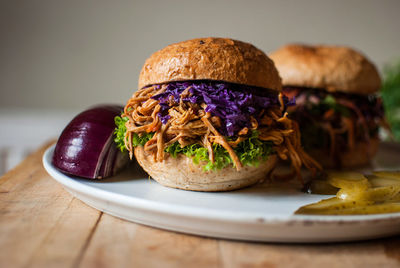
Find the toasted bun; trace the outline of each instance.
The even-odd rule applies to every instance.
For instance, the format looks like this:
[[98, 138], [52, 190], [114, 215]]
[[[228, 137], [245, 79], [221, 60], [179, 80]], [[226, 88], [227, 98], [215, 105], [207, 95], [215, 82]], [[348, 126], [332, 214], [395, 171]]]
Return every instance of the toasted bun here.
[[319, 88], [324, 89], [330, 92], [340, 92], [358, 94], [370, 94], [376, 92], [381, 87], [381, 80], [378, 72], [375, 66], [363, 55], [359, 52], [348, 47], [334, 46], [323, 46], [325, 45], [314, 46], [295, 44], [291, 44], [283, 47], [269, 55], [274, 62], [282, 78], [283, 86], [293, 86]]
[[187, 190], [200, 191], [229, 191], [245, 187], [256, 183], [266, 178], [268, 174], [276, 164], [277, 160], [276, 155], [272, 155], [264, 162], [257, 167], [253, 167], [245, 166], [239, 171], [231, 167], [223, 168], [222, 170], [205, 172], [202, 165], [197, 165], [192, 162], [192, 159], [181, 154], [176, 158], [170, 157], [167, 153], [163, 162], [155, 162], [153, 156], [145, 152], [142, 146], [138, 146], [133, 151], [138, 162], [149, 175], [156, 181], [165, 186]]
[[260, 87], [280, 91], [281, 89], [281, 80], [272, 60], [267, 57], [262, 51], [250, 44], [235, 40], [223, 38], [213, 38], [209, 37], [190, 40], [170, 45], [156, 52], [147, 59], [141, 71], [139, 79], [139, 89], [149, 85], [166, 83], [172, 81], [197, 80], [214, 80]]
[[[353, 151], [345, 151], [339, 154], [340, 160], [340, 167], [345, 168], [350, 168], [363, 166], [368, 165], [376, 154], [378, 149], [379, 142], [379, 138], [374, 138], [367, 142], [356, 142]], [[315, 159], [325, 168], [337, 168], [339, 167], [335, 161], [329, 156], [329, 152], [325, 150], [315, 150], [307, 152]]]

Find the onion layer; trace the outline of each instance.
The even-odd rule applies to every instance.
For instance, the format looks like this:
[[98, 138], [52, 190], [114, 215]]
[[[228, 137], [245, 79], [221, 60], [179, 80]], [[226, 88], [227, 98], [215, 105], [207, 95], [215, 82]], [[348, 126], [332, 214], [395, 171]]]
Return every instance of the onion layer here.
[[128, 160], [127, 154], [122, 153], [117, 147], [113, 140], [115, 127], [114, 118], [122, 113], [123, 107], [116, 105], [99, 105], [84, 111], [77, 115], [65, 128], [59, 138], [56, 145], [52, 161], [53, 165], [62, 172], [72, 175], [86, 178], [97, 179], [104, 178], [112, 175], [124, 167]]

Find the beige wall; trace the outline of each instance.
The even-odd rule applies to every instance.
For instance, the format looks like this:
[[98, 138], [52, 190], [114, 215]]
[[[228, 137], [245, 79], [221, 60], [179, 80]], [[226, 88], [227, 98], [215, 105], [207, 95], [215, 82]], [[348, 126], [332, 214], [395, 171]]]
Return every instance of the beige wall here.
[[303, 1], [142, 1], [58, 1], [54, 0], [42, 1], [7, 1], [1, 0], [0, 8], [0, 107], [52, 108], [57, 107], [65, 109], [75, 108], [80, 109], [94, 104], [107, 102], [124, 103], [136, 87], [138, 74], [145, 59], [153, 52], [170, 43], [196, 37], [213, 36], [230, 37], [250, 42], [267, 52], [271, 51], [288, 42], [328, 43], [349, 45], [359, 48], [381, 67], [387, 62], [400, 57], [400, 1], [336, 1], [309, 0]]

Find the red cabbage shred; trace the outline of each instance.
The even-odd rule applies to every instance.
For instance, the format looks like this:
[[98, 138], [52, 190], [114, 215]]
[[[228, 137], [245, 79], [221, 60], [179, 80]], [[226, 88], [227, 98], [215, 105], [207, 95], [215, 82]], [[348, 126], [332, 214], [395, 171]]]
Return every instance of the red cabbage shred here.
[[[192, 81], [190, 82], [172, 82], [167, 84], [166, 91], [151, 98], [157, 100], [161, 106], [161, 111], [158, 115], [162, 123], [166, 124], [170, 118], [168, 114], [169, 105], [171, 100], [171, 95], [175, 102], [179, 103], [181, 94], [186, 88], [190, 87], [188, 97], [183, 98], [183, 101], [199, 104], [204, 103], [208, 106], [204, 110], [211, 113], [213, 116], [217, 116], [223, 121], [219, 130], [224, 136], [235, 136], [242, 128], [250, 126], [250, 116], [254, 117], [258, 120], [258, 115], [262, 109], [266, 109], [275, 106], [280, 105], [277, 93], [261, 88], [235, 84], [219, 82], [203, 81]], [[285, 107], [294, 105], [294, 99], [290, 100], [284, 96], [283, 98]], [[160, 84], [156, 87], [160, 88]]]

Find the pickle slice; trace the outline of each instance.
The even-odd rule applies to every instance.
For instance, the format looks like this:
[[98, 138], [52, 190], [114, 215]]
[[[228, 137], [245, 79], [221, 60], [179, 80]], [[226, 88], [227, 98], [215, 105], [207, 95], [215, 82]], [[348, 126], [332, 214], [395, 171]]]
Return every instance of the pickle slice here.
[[378, 177], [392, 179], [396, 180], [400, 180], [400, 172], [392, 171], [375, 171], [372, 173]]
[[340, 212], [343, 215], [357, 215], [372, 214], [393, 213], [400, 212], [400, 203], [385, 202], [385, 203], [376, 204], [372, 205], [357, 207], [346, 209]]
[[364, 190], [369, 188], [371, 185], [368, 180], [363, 174], [355, 172], [329, 172], [328, 175], [327, 179], [328, 183], [335, 187], [339, 188], [352, 189], [358, 191]]
[[379, 177], [375, 175], [370, 175], [372, 176], [368, 176], [369, 181], [370, 181], [372, 187], [378, 187], [387, 186], [396, 185], [400, 184], [400, 180], [396, 179], [389, 178], [385, 177]]
[[400, 203], [394, 203], [388, 202], [386, 203], [374, 204], [362, 206], [358, 206], [352, 207], [336, 210], [308, 210], [304, 212], [300, 213], [295, 212], [298, 214], [327, 215], [361, 215], [372, 214], [393, 213], [400, 212]]
[[375, 202], [367, 201], [362, 201], [344, 200], [334, 197], [331, 198], [322, 200], [316, 203], [314, 203], [300, 207], [295, 213], [296, 214], [332, 214], [333, 212], [340, 213], [341, 210], [357, 207], [361, 207], [371, 205]]
[[338, 198], [343, 200], [364, 201], [382, 202], [385, 201], [395, 201], [400, 200], [400, 184], [396, 185], [392, 185], [379, 187], [370, 188], [363, 191], [343, 188], [338, 191], [337, 196]]
[[326, 181], [321, 180], [317, 180], [311, 183], [308, 189], [312, 193], [327, 193], [333, 189], [337, 191], [336, 197], [322, 200], [318, 202], [304, 206], [298, 209], [294, 214], [329, 215], [349, 215], [372, 214], [400, 212], [400, 172], [376, 171], [372, 175], [364, 176], [363, 174], [355, 172], [329, 172]]

